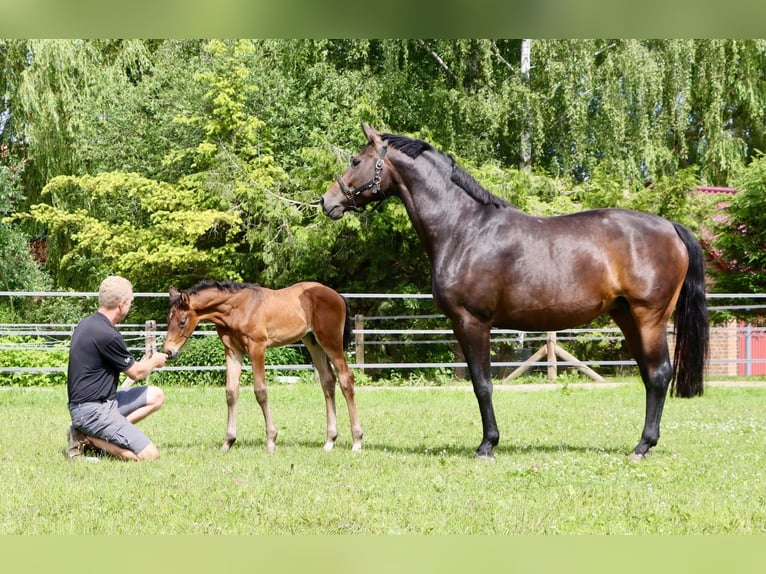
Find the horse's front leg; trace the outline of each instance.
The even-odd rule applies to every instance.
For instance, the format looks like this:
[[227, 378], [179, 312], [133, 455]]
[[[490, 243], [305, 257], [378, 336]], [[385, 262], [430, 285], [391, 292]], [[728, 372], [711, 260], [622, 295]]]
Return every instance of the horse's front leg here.
[[265, 344], [259, 343], [254, 343], [249, 350], [253, 373], [254, 381], [254, 391], [256, 399], [263, 413], [265, 425], [267, 443], [266, 446], [267, 452], [274, 453], [276, 449], [276, 441], [278, 432], [273, 422], [268, 402], [268, 395], [265, 377]]
[[223, 452], [227, 452], [236, 441], [237, 431], [237, 403], [240, 390], [240, 378], [242, 366], [243, 353], [227, 347], [226, 350], [226, 385], [225, 389], [228, 413], [227, 418], [227, 428], [224, 441], [220, 449]]
[[495, 417], [492, 398], [492, 386], [490, 366], [490, 325], [465, 311], [452, 319], [453, 328], [466, 360], [469, 370], [475, 395], [478, 402], [482, 422], [483, 434], [482, 440], [476, 452], [476, 457], [493, 458], [493, 448], [499, 443], [499, 433]]

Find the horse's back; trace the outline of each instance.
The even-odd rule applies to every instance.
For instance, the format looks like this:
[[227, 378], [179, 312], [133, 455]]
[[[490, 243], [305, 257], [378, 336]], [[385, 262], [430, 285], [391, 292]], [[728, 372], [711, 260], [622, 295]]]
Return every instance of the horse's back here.
[[314, 324], [317, 316], [329, 314], [339, 314], [345, 317], [346, 307], [345, 299], [336, 291], [330, 287], [315, 281], [303, 281], [273, 292], [275, 296], [274, 302], [278, 304], [295, 305], [301, 308], [309, 324]]
[[570, 328], [587, 322], [607, 311], [621, 299], [633, 305], [661, 306], [672, 303], [688, 268], [688, 253], [673, 224], [661, 217], [636, 211], [617, 209], [598, 209], [552, 217], [536, 217], [518, 212], [498, 213], [499, 223], [486, 230], [480, 241], [467, 246], [464, 241], [453, 250], [447, 267], [436, 271], [435, 295], [449, 308], [464, 301], [476, 311], [492, 317], [495, 325], [528, 330]]

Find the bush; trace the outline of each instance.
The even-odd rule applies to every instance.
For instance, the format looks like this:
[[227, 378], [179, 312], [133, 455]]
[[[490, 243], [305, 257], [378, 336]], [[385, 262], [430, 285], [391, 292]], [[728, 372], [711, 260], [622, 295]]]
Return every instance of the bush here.
[[[167, 367], [225, 367], [225, 354], [223, 345], [217, 336], [207, 335], [190, 339], [181, 351], [177, 360], [166, 364]], [[152, 376], [156, 377], [155, 384], [188, 386], [225, 385], [225, 370], [201, 371], [161, 371]], [[265, 365], [282, 365], [303, 364], [309, 361], [307, 352], [298, 347], [280, 347], [267, 349]], [[274, 382], [277, 376], [284, 375], [295, 375], [299, 373], [306, 373], [311, 371], [283, 371], [270, 369], [266, 371], [267, 382]], [[249, 361], [246, 356], [241, 378], [242, 383], [247, 384], [252, 383], [252, 372]]]
[[[68, 354], [67, 343], [57, 342], [51, 346], [50, 341], [41, 337], [19, 336], [0, 336], [0, 365], [9, 368], [28, 368], [32, 367], [43, 368], [66, 367], [68, 362]], [[51, 373], [0, 373], [0, 386], [22, 386], [26, 387], [41, 386], [46, 386], [66, 383], [66, 371]]]

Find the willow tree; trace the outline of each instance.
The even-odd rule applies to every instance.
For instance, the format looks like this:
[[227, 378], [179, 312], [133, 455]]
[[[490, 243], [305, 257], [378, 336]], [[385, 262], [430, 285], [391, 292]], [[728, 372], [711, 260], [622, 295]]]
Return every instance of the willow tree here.
[[[241, 222], [229, 271], [246, 279], [280, 285], [303, 278], [318, 278], [342, 289], [363, 289], [372, 273], [381, 289], [427, 290], [427, 265], [400, 203], [387, 201], [373, 216], [328, 222], [309, 203], [323, 192], [364, 142], [358, 124], [363, 120], [383, 130], [421, 137], [452, 154], [487, 186], [532, 211], [549, 214], [600, 205], [635, 206], [668, 214], [683, 211], [689, 191], [700, 183], [729, 184], [736, 166], [747, 164], [764, 141], [764, 40], [532, 40], [529, 74], [521, 67], [522, 41], [511, 39], [304, 39], [219, 41], [175, 40], [12, 41], [0, 44], [5, 74], [2, 80], [18, 158], [28, 157], [24, 188], [32, 203], [52, 202], [53, 195], [40, 197], [40, 190], [57, 175], [131, 174], [219, 198], [223, 210], [237, 213]], [[530, 133], [529, 179], [517, 175], [524, 133]]]

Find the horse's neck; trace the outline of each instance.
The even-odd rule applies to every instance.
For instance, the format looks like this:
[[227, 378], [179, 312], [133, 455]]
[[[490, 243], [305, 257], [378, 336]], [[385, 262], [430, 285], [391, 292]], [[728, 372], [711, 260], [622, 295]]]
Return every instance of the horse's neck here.
[[471, 197], [461, 188], [450, 180], [451, 171], [443, 169], [432, 170], [440, 174], [429, 180], [425, 177], [426, 169], [416, 170], [412, 167], [408, 170], [400, 170], [401, 184], [400, 196], [416, 231], [432, 261], [438, 249], [451, 249], [450, 244], [453, 238], [456, 238], [470, 221], [479, 217], [481, 210], [485, 207]]
[[207, 321], [212, 323], [217, 326], [226, 326], [232, 307], [232, 299], [241, 294], [221, 291], [215, 291], [202, 295], [198, 295], [198, 299], [191, 301], [200, 322]]

